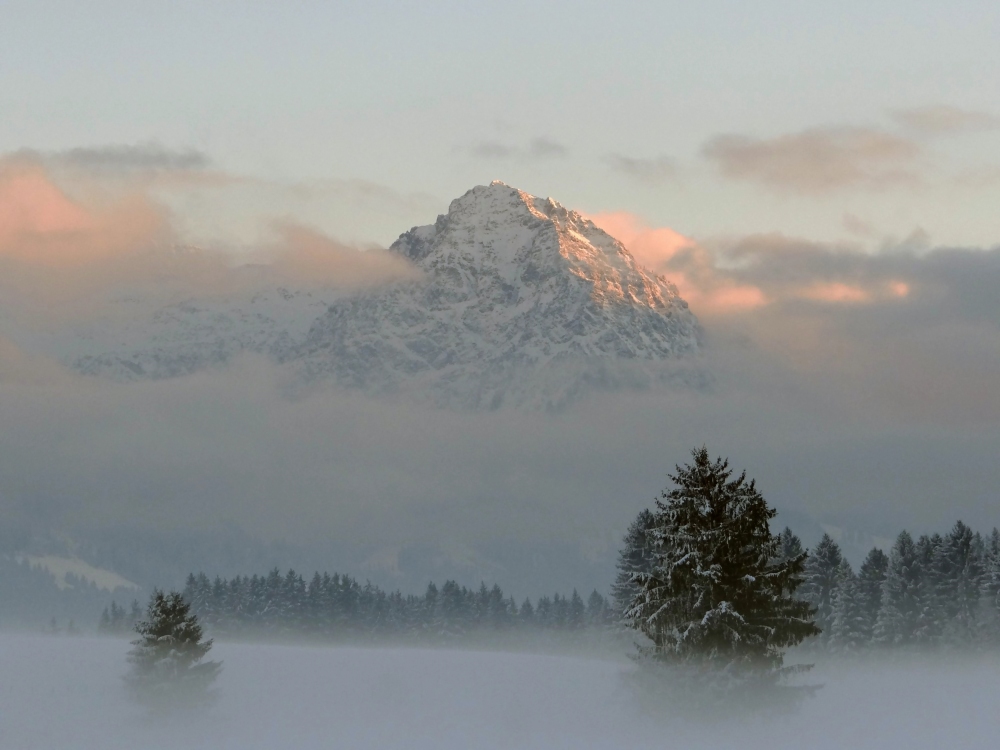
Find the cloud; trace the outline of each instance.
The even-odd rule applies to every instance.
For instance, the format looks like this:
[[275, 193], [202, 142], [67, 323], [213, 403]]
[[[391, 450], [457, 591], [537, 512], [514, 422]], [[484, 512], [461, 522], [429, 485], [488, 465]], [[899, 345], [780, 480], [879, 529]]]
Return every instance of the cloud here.
[[562, 158], [568, 156], [569, 150], [563, 145], [551, 139], [544, 137], [537, 137], [532, 139], [527, 149], [527, 154], [533, 158]]
[[501, 143], [493, 141], [487, 141], [476, 144], [471, 150], [473, 155], [480, 158], [495, 159], [502, 159], [511, 157], [516, 153], [516, 149]]
[[554, 159], [563, 158], [569, 155], [569, 149], [562, 144], [547, 137], [540, 136], [532, 139], [523, 146], [516, 146], [494, 141], [483, 141], [473, 146], [470, 151], [476, 158], [491, 159], [510, 159], [533, 160]]
[[967, 110], [947, 105], [932, 105], [924, 107], [898, 110], [892, 112], [893, 119], [903, 127], [924, 135], [939, 136], [985, 130], [992, 130], [1000, 128], [1000, 116], [984, 111]]
[[640, 265], [655, 273], [664, 275], [677, 286], [680, 294], [701, 317], [755, 308], [768, 303], [768, 298], [762, 290], [751, 284], [743, 283], [720, 272], [711, 254], [694, 240], [666, 227], [649, 227], [638, 217], [627, 212], [615, 212], [587, 216], [597, 225], [622, 242]]
[[125, 172], [138, 170], [153, 171], [201, 170], [207, 168], [211, 163], [207, 155], [195, 149], [172, 150], [155, 143], [132, 145], [111, 145], [96, 147], [79, 147], [51, 154], [49, 158], [58, 163], [87, 170]]
[[724, 176], [731, 179], [757, 182], [779, 191], [801, 191], [815, 194], [850, 188], [876, 190], [901, 185], [914, 184], [920, 181], [916, 168], [921, 151], [917, 143], [893, 134], [873, 129], [843, 127], [839, 128], [816, 128], [768, 139], [761, 139], [740, 135], [719, 135], [708, 141], [702, 148], [703, 156], [714, 163]]
[[125, 195], [110, 205], [92, 205], [71, 196], [54, 182], [42, 163], [19, 156], [0, 160], [0, 258], [40, 266], [74, 266], [114, 257], [170, 237], [166, 214], [142, 194]]
[[419, 275], [414, 266], [401, 255], [381, 248], [362, 249], [343, 244], [312, 228], [290, 223], [278, 223], [275, 228], [280, 241], [264, 250], [258, 257], [267, 262], [275, 281], [293, 283], [302, 286], [318, 286], [341, 289], [358, 289], [381, 285], [397, 281], [418, 279]]
[[842, 218], [842, 225], [848, 232], [854, 235], [865, 238], [872, 238], [877, 237], [878, 233], [874, 225], [867, 221], [851, 213], [845, 213]]
[[[70, 180], [72, 195], [53, 174], [59, 171], [39, 156], [23, 152], [0, 159], [0, 290], [6, 315], [20, 325], [47, 325], [115, 312], [114, 299], [126, 289], [163, 304], [187, 296], [209, 297], [234, 293], [250, 285], [290, 283], [312, 287], [354, 289], [416, 277], [408, 261], [382, 248], [347, 245], [291, 219], [268, 222], [268, 233], [252, 243], [234, 247], [189, 247], [175, 225], [175, 216], [157, 199], [147, 183], [114, 184], [110, 191], [101, 179]], [[238, 268], [249, 261], [259, 264], [257, 274], [238, 273]]]
[[674, 161], [666, 155], [652, 158], [635, 158], [617, 154], [613, 154], [608, 157], [608, 162], [613, 169], [626, 175], [640, 182], [648, 184], [657, 184], [675, 178], [677, 174], [677, 167]]

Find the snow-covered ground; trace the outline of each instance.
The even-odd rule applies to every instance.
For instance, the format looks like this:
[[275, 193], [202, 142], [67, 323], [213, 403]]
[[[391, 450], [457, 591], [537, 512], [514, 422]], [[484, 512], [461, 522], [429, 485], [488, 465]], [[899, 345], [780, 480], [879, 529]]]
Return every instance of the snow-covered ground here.
[[740, 720], [708, 726], [675, 718], [666, 722], [641, 713], [622, 677], [629, 663], [524, 654], [391, 649], [321, 648], [217, 644], [211, 655], [224, 661], [220, 700], [209, 716], [181, 726], [149, 722], [126, 698], [119, 677], [125, 670], [126, 641], [3, 634], [0, 638], [0, 747], [7, 749], [200, 748], [254, 750], [261, 748], [401, 748], [438, 750], [492, 748], [786, 748], [835, 749], [894, 748], [992, 748], [1000, 731], [1000, 671], [997, 660], [887, 666], [870, 663], [820, 670], [816, 677], [827, 686], [792, 716]]

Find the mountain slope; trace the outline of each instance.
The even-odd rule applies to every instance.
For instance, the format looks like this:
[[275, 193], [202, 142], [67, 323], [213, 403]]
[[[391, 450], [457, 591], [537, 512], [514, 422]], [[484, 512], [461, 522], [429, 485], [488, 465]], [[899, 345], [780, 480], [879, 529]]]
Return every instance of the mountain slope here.
[[[134, 309], [134, 316], [121, 323], [82, 334], [95, 345], [102, 346], [97, 353], [86, 352], [75, 356], [73, 367], [84, 374], [99, 375], [122, 381], [169, 378], [224, 365], [243, 352], [262, 354], [277, 362], [293, 359], [312, 322], [327, 309], [329, 300], [335, 298], [337, 292], [326, 289], [296, 289], [264, 283], [223, 298], [193, 298], [158, 308], [150, 314], [140, 299], [126, 298], [119, 307]], [[74, 350], [88, 345], [78, 330]], [[239, 272], [257, 269], [243, 268]]]

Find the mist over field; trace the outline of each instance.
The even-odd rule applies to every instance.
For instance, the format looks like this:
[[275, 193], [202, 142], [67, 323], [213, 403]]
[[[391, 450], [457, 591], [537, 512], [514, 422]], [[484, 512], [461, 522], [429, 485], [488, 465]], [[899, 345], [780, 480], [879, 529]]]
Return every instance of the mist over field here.
[[1000, 726], [994, 703], [1000, 680], [995, 657], [908, 657], [820, 663], [807, 679], [825, 686], [793, 714], [702, 717], [642, 709], [627, 677], [634, 667], [624, 658], [540, 655], [450, 650], [332, 648], [218, 643], [211, 654], [224, 662], [217, 703], [207, 714], [179, 720], [151, 719], [128, 699], [121, 681], [127, 642], [113, 639], [1, 636], [0, 641], [4, 678], [0, 686], [0, 747], [12, 750], [48, 750], [52, 748], [226, 748], [319, 747], [472, 749], [501, 748], [604, 748], [617, 746], [704, 749], [808, 746], [823, 749], [990, 747]]

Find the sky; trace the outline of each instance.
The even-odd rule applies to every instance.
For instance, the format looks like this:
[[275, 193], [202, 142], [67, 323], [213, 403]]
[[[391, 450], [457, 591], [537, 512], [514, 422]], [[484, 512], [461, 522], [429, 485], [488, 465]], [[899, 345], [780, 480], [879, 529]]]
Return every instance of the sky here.
[[[209, 204], [189, 229], [200, 239], [252, 235], [260, 204], [313, 223], [344, 240], [387, 244], [404, 229], [474, 185], [497, 179], [590, 213], [624, 210], [697, 238], [773, 231], [824, 241], [853, 241], [872, 249], [922, 230], [934, 245], [992, 246], [1000, 233], [1000, 110], [998, 106], [1000, 8], [987, 0], [940, 2], [764, 2], [646, 3], [538, 3], [241, 3], [5, 2], [0, 42], [0, 152], [151, 144], [203, 156], [215, 169], [255, 181], [256, 206], [243, 191], [216, 189], [194, 201]], [[366, 203], [381, 189], [378, 206], [361, 212], [331, 208], [352, 201]], [[291, 187], [313, 189], [309, 201], [286, 196]]]
[[[990, 2], [688, 3], [455, 3], [25, 3], [0, 0], [0, 503], [10, 519], [67, 531], [143, 525], [166, 530], [239, 526], [258, 536], [309, 543], [336, 566], [395, 572], [405, 544], [424, 572], [442, 555], [525, 595], [534, 574], [554, 589], [602, 584], [627, 523], [666, 486], [666, 473], [702, 441], [759, 479], [766, 498], [815, 520], [890, 536], [901, 528], [942, 531], [959, 516], [983, 530], [996, 524], [1000, 431], [1000, 65], [1000, 6]], [[642, 264], [673, 279], [706, 330], [700, 367], [711, 373], [711, 389], [596, 400], [564, 415], [457, 414], [323, 390], [297, 392], [270, 364], [247, 358], [228, 370], [173, 381], [122, 386], [80, 379], [31, 342], [117, 313], [107, 301], [124, 290], [156, 303], [229, 294], [239, 287], [233, 264], [266, 262], [287, 282], [354, 289], [405, 277], [410, 270], [383, 249], [410, 226], [429, 223], [466, 189], [497, 179], [579, 210], [626, 244]], [[577, 579], [568, 560], [594, 563]], [[566, 547], [562, 562], [533, 555]]]

